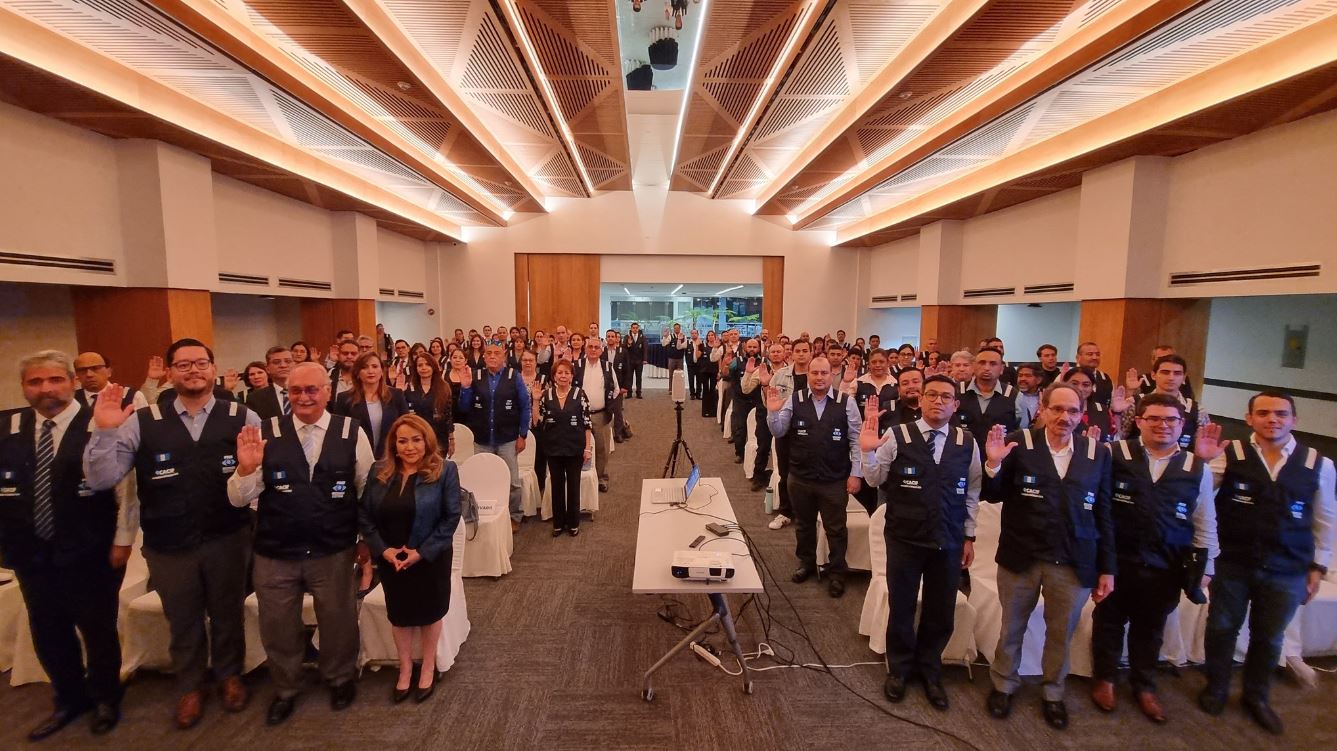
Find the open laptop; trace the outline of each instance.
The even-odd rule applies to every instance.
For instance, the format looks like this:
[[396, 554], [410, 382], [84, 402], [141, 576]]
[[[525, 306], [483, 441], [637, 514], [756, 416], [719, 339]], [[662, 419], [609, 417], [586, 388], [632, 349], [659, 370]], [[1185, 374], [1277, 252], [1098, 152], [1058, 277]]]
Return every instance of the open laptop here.
[[701, 473], [698, 465], [693, 464], [690, 474], [681, 488], [666, 489], [662, 494], [656, 493], [651, 503], [668, 505], [677, 504], [685, 504], [698, 484], [701, 478]]

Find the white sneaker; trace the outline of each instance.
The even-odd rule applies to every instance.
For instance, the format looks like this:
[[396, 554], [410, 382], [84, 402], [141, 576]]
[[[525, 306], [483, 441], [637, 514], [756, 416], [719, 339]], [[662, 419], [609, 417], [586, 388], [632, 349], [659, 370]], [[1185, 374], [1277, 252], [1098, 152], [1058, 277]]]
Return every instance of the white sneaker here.
[[768, 523], [768, 528], [772, 530], [779, 530], [790, 523], [790, 519], [782, 514], [778, 514]]
[[1306, 663], [1301, 657], [1296, 656], [1286, 657], [1286, 664], [1293, 676], [1300, 684], [1306, 688], [1316, 688], [1318, 683], [1318, 678], [1316, 673], [1313, 668]]

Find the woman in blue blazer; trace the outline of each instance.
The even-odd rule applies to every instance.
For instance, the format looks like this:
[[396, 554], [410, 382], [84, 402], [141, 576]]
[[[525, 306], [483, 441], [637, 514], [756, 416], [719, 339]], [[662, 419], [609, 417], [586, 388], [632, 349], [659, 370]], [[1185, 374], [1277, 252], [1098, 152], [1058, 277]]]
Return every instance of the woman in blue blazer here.
[[[420, 417], [410, 414], [398, 418], [391, 427], [385, 450], [365, 490], [359, 510], [360, 531], [378, 566], [399, 660], [399, 677], [392, 696], [395, 703], [403, 702], [412, 693], [419, 704], [432, 695], [437, 677], [435, 667], [436, 647], [450, 602], [454, 535], [461, 517], [459, 476], [455, 463], [444, 459], [433, 428]], [[415, 634], [421, 637], [422, 667], [414, 687], [412, 648]]]
[[402, 391], [387, 384], [381, 359], [373, 352], [368, 352], [358, 357], [353, 366], [353, 388], [340, 394], [335, 398], [331, 412], [355, 418], [368, 437], [376, 456], [383, 455], [384, 444], [391, 427], [400, 416], [412, 413]]

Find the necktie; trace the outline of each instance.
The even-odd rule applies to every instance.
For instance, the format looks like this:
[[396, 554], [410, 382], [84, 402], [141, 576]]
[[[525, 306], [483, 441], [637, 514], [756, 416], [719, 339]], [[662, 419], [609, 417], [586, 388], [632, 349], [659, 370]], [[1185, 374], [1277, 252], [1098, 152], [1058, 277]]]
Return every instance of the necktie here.
[[300, 440], [303, 451], [310, 468], [314, 469], [317, 429], [316, 425], [304, 425], [301, 429], [302, 436]]
[[934, 456], [934, 460], [936, 464], [936, 445], [938, 437], [942, 434], [937, 430], [930, 430], [927, 436], [928, 438], [928, 446], [931, 456]]
[[37, 466], [34, 481], [34, 504], [33, 508], [34, 530], [38, 537], [44, 540], [51, 540], [54, 534], [54, 509], [52, 501], [52, 473], [54, 454], [54, 445], [52, 431], [56, 424], [54, 420], [45, 419], [37, 446]]
[[282, 413], [286, 415], [291, 413], [291, 406], [286, 388], [284, 389], [280, 389], [280, 400], [282, 409]]

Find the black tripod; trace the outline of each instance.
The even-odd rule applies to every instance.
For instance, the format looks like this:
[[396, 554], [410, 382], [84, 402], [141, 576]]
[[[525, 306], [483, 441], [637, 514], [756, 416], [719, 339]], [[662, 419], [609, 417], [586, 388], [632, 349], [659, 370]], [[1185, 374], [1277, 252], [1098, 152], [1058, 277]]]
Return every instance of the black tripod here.
[[676, 476], [679, 452], [680, 448], [686, 455], [690, 465], [696, 465], [687, 443], [683, 437], [682, 430], [683, 402], [675, 402], [676, 424], [676, 434], [662, 474], [662, 478], [668, 478]]

